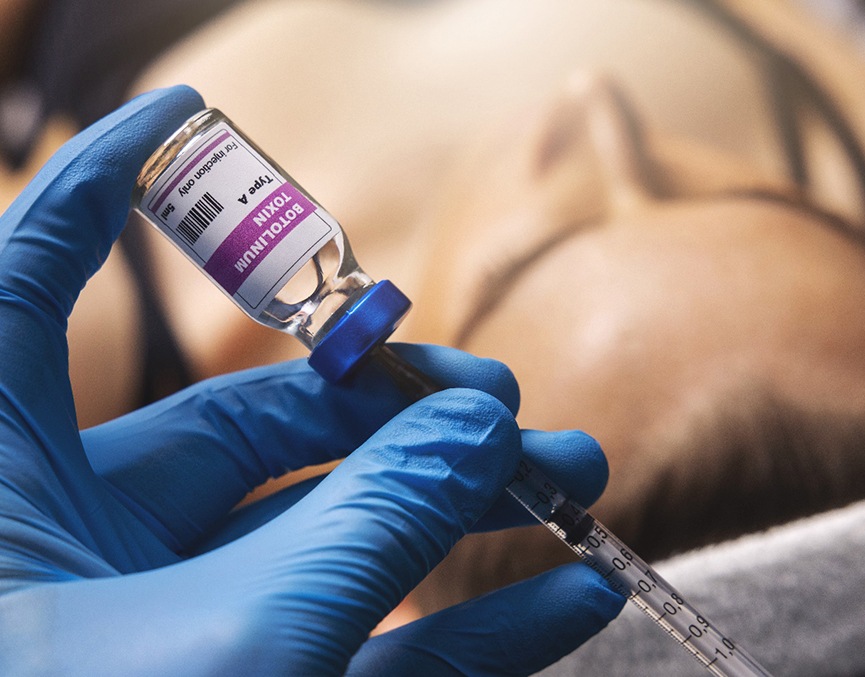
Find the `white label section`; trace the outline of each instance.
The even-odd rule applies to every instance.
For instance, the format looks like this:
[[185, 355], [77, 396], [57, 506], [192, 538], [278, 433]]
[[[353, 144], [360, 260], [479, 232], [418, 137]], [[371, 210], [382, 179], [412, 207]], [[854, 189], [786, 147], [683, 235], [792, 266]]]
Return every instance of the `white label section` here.
[[243, 309], [255, 317], [288, 281], [322, 246], [339, 232], [339, 225], [324, 209], [311, 201], [252, 148], [227, 123], [219, 123], [175, 161], [142, 198], [141, 209], [181, 250]]

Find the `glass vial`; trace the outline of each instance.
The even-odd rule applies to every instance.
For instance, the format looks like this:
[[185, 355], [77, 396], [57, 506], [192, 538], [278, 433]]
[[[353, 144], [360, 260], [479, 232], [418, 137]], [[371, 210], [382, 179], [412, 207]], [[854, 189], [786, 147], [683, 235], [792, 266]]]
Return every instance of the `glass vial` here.
[[211, 108], [194, 115], [149, 158], [139, 174], [131, 203], [252, 319], [297, 337], [312, 352], [327, 379], [338, 380], [364, 353], [387, 338], [411, 306], [408, 301], [390, 282], [375, 283], [357, 264], [340, 224], [275, 162], [219, 111]]

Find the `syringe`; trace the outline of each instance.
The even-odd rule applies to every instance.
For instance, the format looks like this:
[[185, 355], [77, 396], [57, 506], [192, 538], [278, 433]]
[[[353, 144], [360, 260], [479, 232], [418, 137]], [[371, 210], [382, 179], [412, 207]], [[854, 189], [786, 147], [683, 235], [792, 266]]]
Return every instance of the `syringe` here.
[[[636, 605], [713, 674], [721, 676], [737, 676], [770, 675], [747, 652], [726, 636], [650, 566], [578, 504], [566, 496], [551, 479], [525, 458], [520, 458], [517, 472], [507, 486], [508, 492], [616, 590]], [[406, 394], [419, 399], [440, 389], [432, 380], [384, 344], [371, 351], [371, 357], [386, 370]]]
[[[407, 298], [388, 281], [375, 283], [358, 265], [338, 222], [218, 110], [207, 109], [194, 116], [153, 154], [142, 169], [133, 195], [133, 206], [143, 214], [252, 319], [296, 337], [311, 350], [309, 362], [327, 381], [338, 382], [369, 356], [385, 368], [404, 391], [417, 400], [440, 389], [432, 380], [402, 359], [384, 343], [411, 307]], [[524, 458], [506, 490], [612, 586], [638, 606], [715, 675], [765, 675], [769, 674], [695, 609], [678, 592], [528, 460]]]

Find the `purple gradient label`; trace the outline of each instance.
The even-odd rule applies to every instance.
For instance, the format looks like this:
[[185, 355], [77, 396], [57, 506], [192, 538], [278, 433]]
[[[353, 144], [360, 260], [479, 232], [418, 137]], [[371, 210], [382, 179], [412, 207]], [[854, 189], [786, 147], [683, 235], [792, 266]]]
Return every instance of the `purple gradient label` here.
[[284, 183], [269, 194], [243, 219], [214, 252], [204, 266], [204, 270], [233, 296], [253, 271], [295, 227], [315, 211], [315, 206], [290, 183]]

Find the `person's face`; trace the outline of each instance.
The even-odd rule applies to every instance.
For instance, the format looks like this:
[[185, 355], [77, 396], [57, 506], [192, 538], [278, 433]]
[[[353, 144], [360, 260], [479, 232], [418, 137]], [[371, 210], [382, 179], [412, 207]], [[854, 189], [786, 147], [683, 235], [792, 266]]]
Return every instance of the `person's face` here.
[[[817, 216], [783, 202], [744, 195], [757, 185], [753, 176], [718, 159], [685, 154], [683, 164], [658, 158], [654, 144], [644, 146], [635, 137], [617, 97], [602, 83], [588, 81], [574, 86], [528, 134], [508, 131], [495, 162], [470, 162], [430, 226], [440, 232], [416, 305], [415, 333], [505, 361], [517, 374], [523, 394], [521, 425], [547, 429], [579, 427], [598, 437], [608, 456], [612, 473], [608, 500], [621, 500], [629, 482], [620, 474], [678, 429], [725, 392], [734, 398], [744, 385], [764, 386], [806, 409], [860, 407], [865, 401], [865, 321], [861, 299], [865, 297], [865, 254]], [[641, 168], [655, 161], [655, 187]]]

